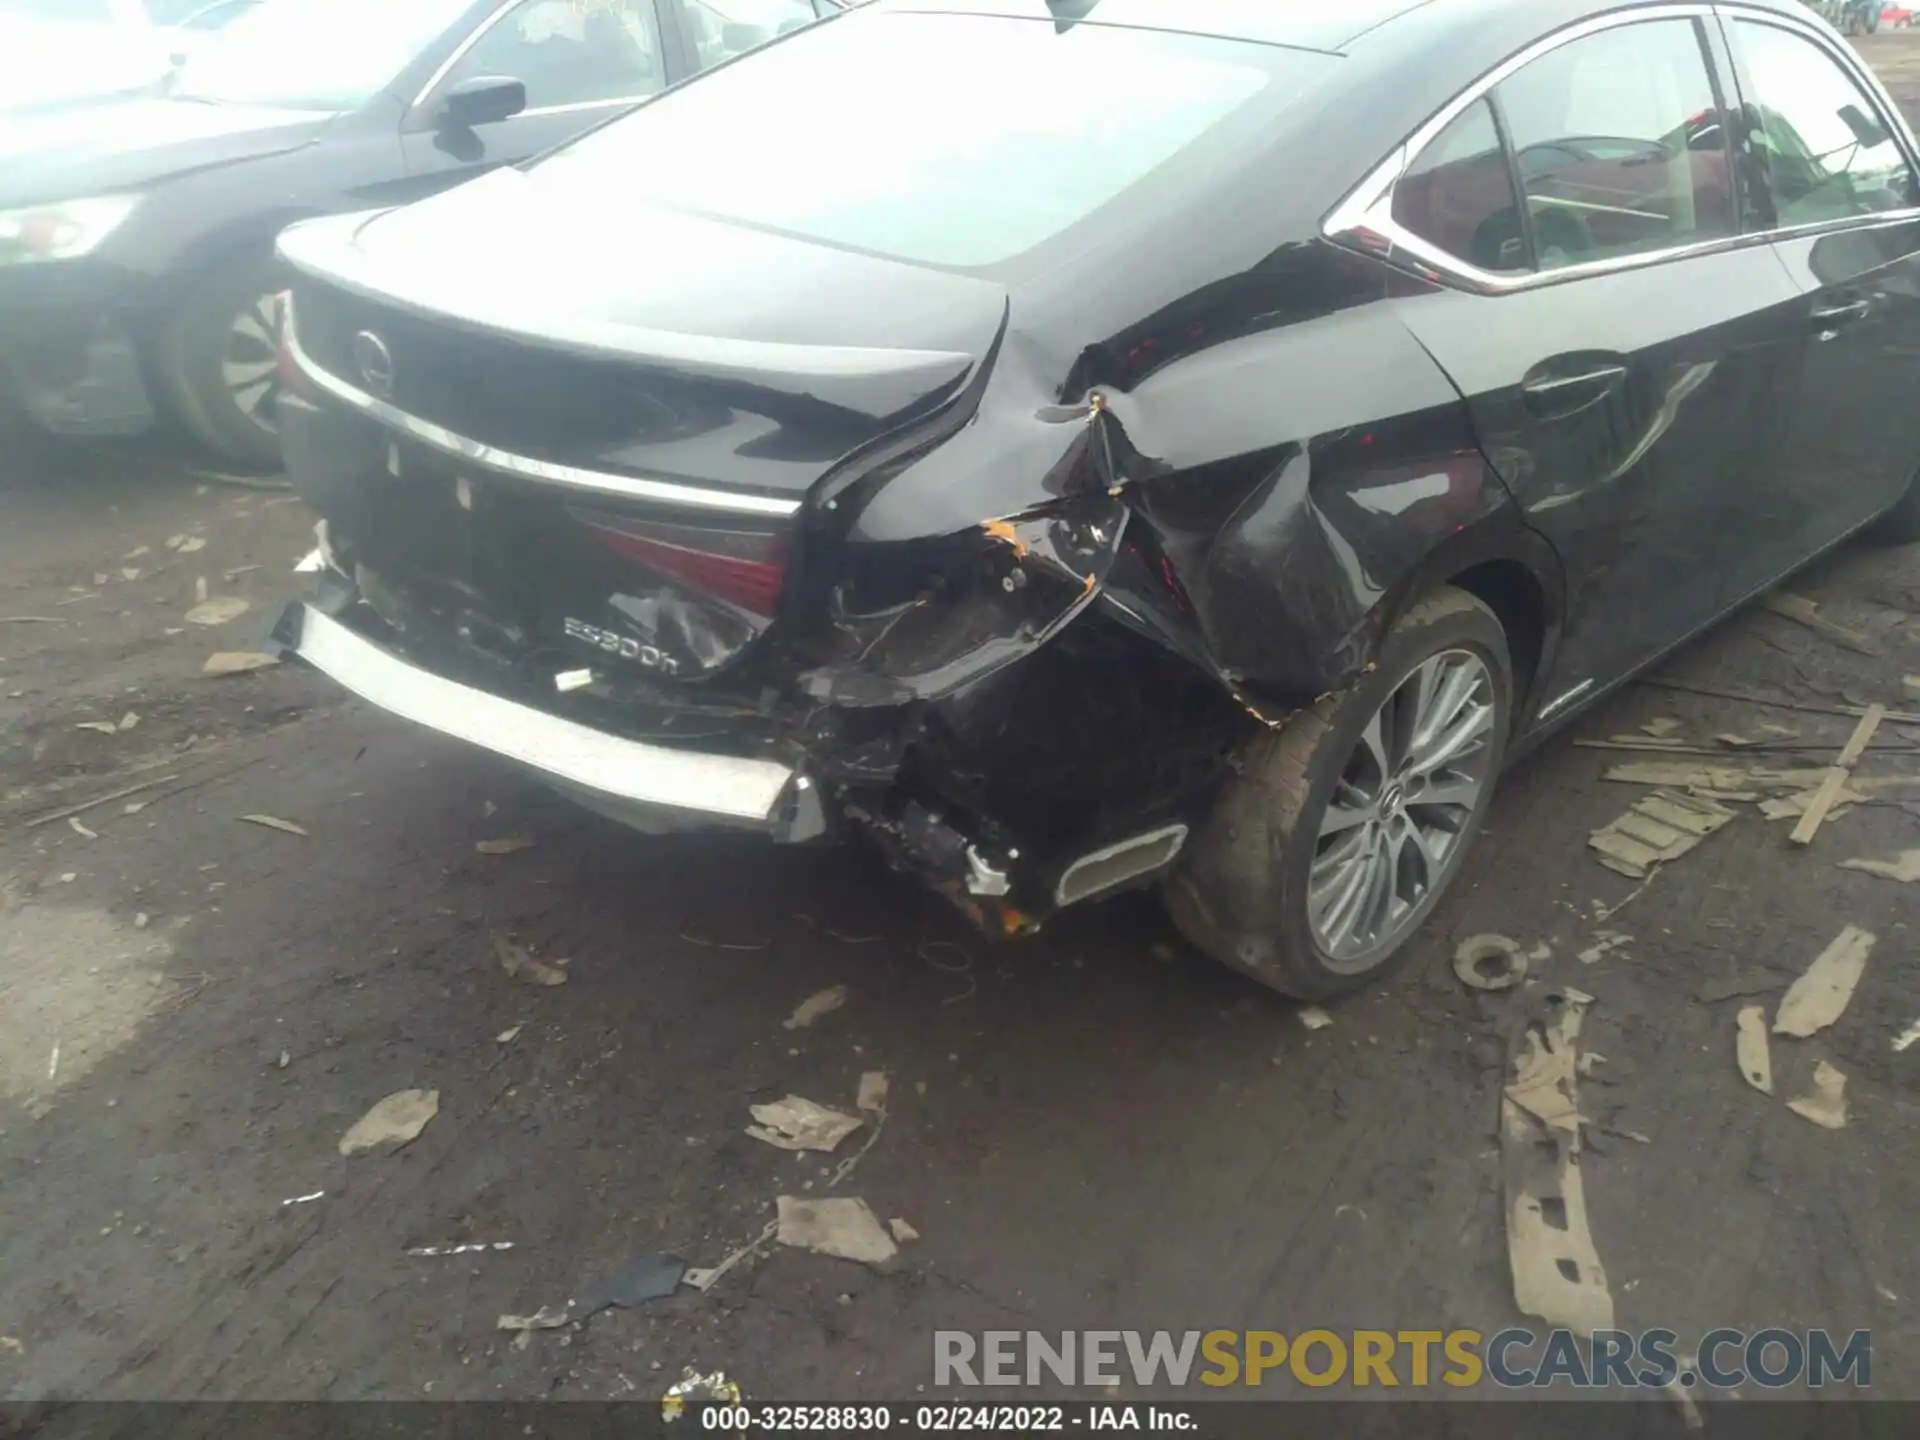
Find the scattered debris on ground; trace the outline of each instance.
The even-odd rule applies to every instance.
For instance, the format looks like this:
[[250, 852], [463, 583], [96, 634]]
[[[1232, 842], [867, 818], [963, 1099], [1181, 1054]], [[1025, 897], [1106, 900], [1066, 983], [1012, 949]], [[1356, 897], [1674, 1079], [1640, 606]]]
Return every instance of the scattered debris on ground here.
[[1920, 1020], [1916, 1020], [1904, 1028], [1891, 1042], [1891, 1047], [1896, 1054], [1903, 1052], [1920, 1042]]
[[678, 1256], [662, 1253], [651, 1253], [634, 1258], [601, 1281], [586, 1288], [579, 1297], [575, 1311], [576, 1318], [583, 1320], [608, 1308], [636, 1308], [648, 1301], [668, 1297], [679, 1288], [687, 1268]]
[[702, 1376], [694, 1367], [687, 1367], [682, 1380], [669, 1387], [661, 1400], [661, 1414], [664, 1421], [678, 1421], [688, 1402], [722, 1405], [738, 1405], [742, 1398], [742, 1393], [737, 1383], [728, 1380], [723, 1372], [717, 1371]]
[[1876, 942], [1875, 935], [1848, 924], [1788, 989], [1772, 1026], [1774, 1034], [1805, 1038], [1833, 1024], [1842, 1015], [1858, 984], [1866, 962]]
[[1665, 738], [1676, 734], [1683, 729], [1683, 723], [1678, 717], [1664, 716], [1643, 724], [1640, 728], [1648, 735], [1655, 738]]
[[1591, 833], [1589, 844], [1605, 866], [1632, 879], [1648, 879], [1654, 868], [1682, 856], [1735, 818], [1734, 812], [1715, 800], [1666, 791], [1656, 791], [1605, 827]]
[[495, 935], [492, 942], [503, 971], [509, 976], [525, 984], [542, 987], [557, 987], [568, 983], [568, 973], [564, 968], [539, 960], [526, 948], [500, 935]]
[[857, 1092], [856, 1109], [871, 1114], [885, 1114], [888, 1108], [889, 1078], [884, 1071], [868, 1071], [862, 1073]]
[[510, 1251], [515, 1248], [515, 1241], [495, 1241], [491, 1242], [473, 1242], [409, 1247], [404, 1253], [411, 1257], [449, 1257], [477, 1253], [486, 1253]]
[[349, 1129], [338, 1143], [339, 1154], [347, 1156], [375, 1150], [398, 1150], [416, 1138], [437, 1114], [439, 1098], [436, 1090], [407, 1089], [390, 1094], [378, 1102]]
[[226, 677], [244, 674], [276, 666], [281, 663], [279, 657], [258, 652], [243, 652], [218, 652], [210, 655], [204, 664], [201, 672], [204, 677]]
[[1611, 952], [1630, 943], [1633, 937], [1629, 933], [1611, 930], [1596, 930], [1593, 936], [1595, 943], [1579, 952], [1577, 958], [1583, 964], [1594, 964]]
[[241, 597], [221, 597], [202, 600], [186, 612], [185, 619], [188, 623], [208, 627], [216, 627], [229, 623], [248, 612], [251, 603]]
[[1902, 883], [1920, 882], [1920, 849], [1906, 849], [1891, 860], [1856, 858], [1840, 862], [1839, 868], [1858, 871]]
[[783, 1023], [783, 1028], [790, 1030], [807, 1028], [826, 1015], [842, 1007], [848, 999], [849, 991], [847, 985], [837, 985], [820, 991], [804, 999]]
[[326, 1193], [323, 1189], [310, 1193], [285, 1199], [280, 1202], [282, 1208], [311, 1203], [323, 1199]]
[[1512, 1060], [1513, 1078], [1501, 1097], [1502, 1170], [1507, 1204], [1507, 1230], [1515, 1300], [1521, 1312], [1584, 1336], [1613, 1326], [1614, 1301], [1589, 1228], [1579, 1162], [1581, 1124], [1575, 1078], [1579, 1068], [1576, 1044], [1590, 997], [1570, 989], [1549, 999], [1547, 1014], [1521, 1031]]
[[1796, 767], [1786, 769], [1764, 766], [1706, 765], [1669, 761], [1635, 761], [1609, 767], [1601, 774], [1604, 780], [1621, 783], [1673, 788], [1693, 794], [1723, 799], [1746, 798], [1759, 790], [1793, 790], [1818, 784], [1826, 772], [1821, 768]]
[[892, 1217], [887, 1222], [890, 1233], [895, 1241], [902, 1244], [911, 1243], [920, 1239], [920, 1233], [904, 1219], [899, 1217]]
[[1736, 1060], [1742, 1076], [1756, 1090], [1769, 1095], [1773, 1093], [1772, 1072], [1764, 1006], [1752, 1005], [1741, 1008], [1736, 1017]]
[[1815, 1066], [1811, 1090], [1808, 1094], [1789, 1101], [1788, 1108], [1803, 1118], [1828, 1129], [1840, 1129], [1846, 1126], [1848, 1116], [1844, 1092], [1846, 1076], [1827, 1061], [1821, 1059]]
[[1297, 1013], [1299, 1020], [1308, 1030], [1313, 1031], [1330, 1026], [1333, 1022], [1332, 1016], [1322, 1007], [1314, 1006], [1302, 1007]]
[[1827, 771], [1806, 810], [1789, 837], [1791, 843], [1804, 846], [1810, 843], [1830, 810], [1839, 798], [1859, 761], [1887, 713], [1885, 707], [1876, 704], [1870, 706], [1834, 763]]
[[564, 1305], [557, 1307], [543, 1307], [531, 1315], [500, 1314], [495, 1327], [502, 1331], [529, 1333], [533, 1331], [557, 1329], [569, 1324], [573, 1318], [570, 1305]]
[[756, 1238], [730, 1253], [712, 1268], [689, 1268], [682, 1279], [687, 1286], [705, 1292], [725, 1275], [748, 1258], [762, 1250], [776, 1238], [778, 1231], [778, 1221], [772, 1221], [767, 1224]]
[[897, 1245], [862, 1198], [805, 1199], [784, 1195], [777, 1198], [778, 1222], [776, 1239], [783, 1245], [867, 1264], [882, 1264], [897, 1255]]
[[1463, 984], [1475, 989], [1494, 992], [1507, 990], [1519, 984], [1527, 975], [1529, 958], [1518, 942], [1507, 936], [1489, 933], [1470, 936], [1456, 947], [1453, 960], [1453, 970]]
[[242, 822], [271, 829], [295, 836], [306, 837], [309, 833], [306, 829], [295, 823], [268, 814], [248, 814], [239, 817]]
[[1864, 633], [1838, 623], [1826, 617], [1817, 602], [1791, 592], [1781, 591], [1767, 595], [1759, 602], [1761, 607], [1776, 615], [1792, 620], [1818, 634], [1860, 654], [1877, 657], [1881, 654], [1879, 647]]
[[832, 1151], [850, 1134], [867, 1122], [860, 1118], [831, 1109], [799, 1096], [789, 1095], [779, 1101], [748, 1107], [757, 1124], [745, 1128], [749, 1136], [784, 1150]]
[[536, 841], [530, 836], [512, 836], [495, 839], [483, 840], [476, 843], [475, 848], [479, 854], [491, 856], [506, 856], [535, 847]]

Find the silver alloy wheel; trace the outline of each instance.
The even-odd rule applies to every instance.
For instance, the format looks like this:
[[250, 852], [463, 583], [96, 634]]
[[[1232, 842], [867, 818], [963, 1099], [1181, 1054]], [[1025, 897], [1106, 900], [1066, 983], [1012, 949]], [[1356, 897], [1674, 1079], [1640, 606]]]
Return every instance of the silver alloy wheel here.
[[221, 377], [234, 404], [247, 419], [269, 433], [278, 432], [274, 402], [280, 390], [274, 317], [275, 299], [271, 294], [259, 297], [235, 316], [228, 330], [221, 359]]
[[1313, 938], [1336, 973], [1368, 968], [1377, 954], [1410, 930], [1423, 904], [1444, 881], [1488, 789], [1497, 715], [1495, 682], [1486, 661], [1470, 650], [1450, 649], [1428, 658], [1400, 683], [1365, 727], [1335, 786], [1322, 819], [1308, 883], [1308, 919]]

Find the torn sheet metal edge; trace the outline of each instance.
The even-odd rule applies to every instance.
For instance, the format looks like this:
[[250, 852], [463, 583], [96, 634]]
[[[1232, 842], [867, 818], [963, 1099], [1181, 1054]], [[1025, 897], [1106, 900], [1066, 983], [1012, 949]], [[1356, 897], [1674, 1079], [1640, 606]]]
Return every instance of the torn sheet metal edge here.
[[312, 607], [297, 601], [278, 629], [298, 621], [288, 648], [360, 697], [399, 716], [538, 770], [620, 799], [740, 822], [770, 823], [796, 772], [778, 762], [670, 749], [614, 736], [448, 680], [406, 662]]

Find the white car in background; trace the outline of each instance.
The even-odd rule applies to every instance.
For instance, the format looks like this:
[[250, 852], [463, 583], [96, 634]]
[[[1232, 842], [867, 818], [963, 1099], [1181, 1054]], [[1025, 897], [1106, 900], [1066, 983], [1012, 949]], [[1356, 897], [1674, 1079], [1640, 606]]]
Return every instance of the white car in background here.
[[154, 86], [211, 34], [263, 0], [0, 0], [0, 114], [32, 113], [130, 96]]

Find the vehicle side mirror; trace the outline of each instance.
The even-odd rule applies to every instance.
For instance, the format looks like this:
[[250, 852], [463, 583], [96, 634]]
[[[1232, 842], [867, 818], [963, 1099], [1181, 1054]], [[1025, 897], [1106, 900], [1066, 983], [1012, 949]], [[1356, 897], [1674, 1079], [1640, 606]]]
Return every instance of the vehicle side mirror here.
[[522, 81], [508, 77], [482, 75], [460, 81], [445, 92], [436, 119], [442, 127], [464, 129], [505, 120], [525, 110], [527, 103], [526, 87]]
[[1838, 114], [1863, 148], [1871, 149], [1887, 141], [1890, 137], [1884, 127], [1854, 104], [1849, 103], [1840, 107]]

